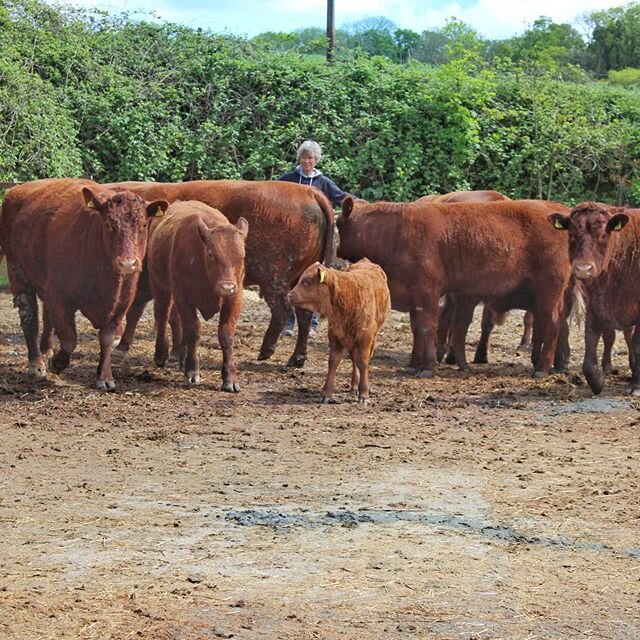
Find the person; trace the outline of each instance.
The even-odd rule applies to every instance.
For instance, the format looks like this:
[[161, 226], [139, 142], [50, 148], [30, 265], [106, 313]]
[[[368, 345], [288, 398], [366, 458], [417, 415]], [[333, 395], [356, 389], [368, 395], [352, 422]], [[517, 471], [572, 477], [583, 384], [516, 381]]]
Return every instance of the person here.
[[[276, 179], [315, 187], [324, 193], [334, 206], [339, 206], [344, 198], [349, 194], [338, 187], [335, 182], [323, 174], [316, 166], [321, 161], [322, 153], [320, 145], [315, 140], [306, 140], [298, 147], [297, 156], [298, 164], [293, 171], [286, 172]], [[293, 336], [295, 325], [295, 313], [292, 309], [282, 334], [284, 336]], [[309, 335], [312, 339], [316, 337], [319, 319], [318, 314], [314, 312], [312, 318], [310, 331]]]

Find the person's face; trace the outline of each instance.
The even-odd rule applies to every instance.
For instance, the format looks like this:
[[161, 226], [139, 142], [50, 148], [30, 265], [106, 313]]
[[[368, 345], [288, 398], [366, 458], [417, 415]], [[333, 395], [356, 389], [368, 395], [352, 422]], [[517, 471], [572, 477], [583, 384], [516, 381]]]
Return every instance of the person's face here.
[[302, 154], [300, 157], [300, 165], [305, 175], [310, 175], [316, 167], [317, 161], [313, 155], [309, 154]]

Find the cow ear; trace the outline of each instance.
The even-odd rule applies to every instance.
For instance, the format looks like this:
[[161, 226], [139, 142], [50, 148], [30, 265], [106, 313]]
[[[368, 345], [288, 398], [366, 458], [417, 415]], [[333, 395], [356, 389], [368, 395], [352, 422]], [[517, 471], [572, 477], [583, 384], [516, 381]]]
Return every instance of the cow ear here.
[[348, 218], [353, 210], [354, 202], [353, 198], [350, 196], [345, 196], [341, 203], [342, 215], [344, 219]]
[[240, 217], [237, 221], [235, 226], [236, 226], [244, 238], [246, 238], [248, 233], [249, 228], [249, 224], [247, 220], [243, 217]]
[[608, 222], [606, 228], [607, 232], [618, 231], [622, 230], [629, 221], [629, 216], [624, 213], [619, 213], [612, 216]]
[[206, 244], [211, 234], [211, 229], [208, 228], [202, 218], [198, 218], [198, 231], [202, 241]]
[[562, 213], [554, 213], [549, 215], [547, 219], [552, 225], [555, 229], [562, 230], [567, 230], [569, 226], [570, 218]]
[[82, 187], [82, 196], [85, 206], [91, 208], [95, 208], [103, 203], [103, 199], [94, 193], [91, 189], [87, 187]]
[[167, 201], [162, 200], [158, 200], [147, 204], [147, 217], [163, 217], [169, 205]]

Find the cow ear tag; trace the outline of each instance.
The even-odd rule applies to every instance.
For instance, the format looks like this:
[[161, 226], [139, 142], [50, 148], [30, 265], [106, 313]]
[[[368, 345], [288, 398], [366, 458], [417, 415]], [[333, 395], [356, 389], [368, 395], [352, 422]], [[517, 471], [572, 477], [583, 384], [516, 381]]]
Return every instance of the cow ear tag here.
[[622, 223], [619, 221], [618, 221], [613, 228], [614, 231], [620, 231], [622, 228]]
[[93, 200], [93, 198], [86, 203], [86, 206], [89, 208], [95, 208], [95, 204]]
[[320, 283], [324, 283], [326, 279], [326, 274], [324, 270], [320, 269], [319, 278]]
[[164, 216], [164, 212], [162, 208], [159, 205], [154, 215], [156, 217], [162, 217]]
[[557, 229], [564, 229], [564, 228], [560, 221], [556, 219], [554, 222], [554, 227]]

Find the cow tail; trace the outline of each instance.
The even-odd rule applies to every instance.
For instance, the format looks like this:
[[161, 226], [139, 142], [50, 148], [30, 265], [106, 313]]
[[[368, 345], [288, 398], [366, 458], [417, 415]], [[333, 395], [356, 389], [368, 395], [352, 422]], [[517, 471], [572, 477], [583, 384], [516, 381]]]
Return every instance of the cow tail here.
[[322, 192], [314, 190], [314, 196], [323, 213], [326, 224], [325, 229], [324, 248], [322, 258], [322, 263], [326, 266], [331, 266], [336, 257], [336, 245], [335, 241], [336, 229], [334, 212], [330, 202]]

